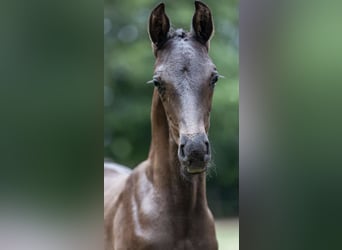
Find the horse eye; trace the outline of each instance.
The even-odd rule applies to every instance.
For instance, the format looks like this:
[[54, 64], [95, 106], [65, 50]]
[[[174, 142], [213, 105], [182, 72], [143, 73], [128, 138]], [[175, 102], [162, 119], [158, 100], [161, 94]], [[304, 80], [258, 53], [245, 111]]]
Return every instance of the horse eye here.
[[147, 84], [152, 84], [153, 83], [155, 87], [160, 87], [161, 86], [161, 82], [160, 82], [159, 78], [155, 77], [153, 79], [147, 82]]
[[211, 85], [215, 86], [215, 85], [218, 80], [219, 76], [218, 75], [214, 75], [211, 80]]
[[157, 79], [153, 79], [153, 83], [155, 87], [160, 87], [161, 84], [159, 80]]

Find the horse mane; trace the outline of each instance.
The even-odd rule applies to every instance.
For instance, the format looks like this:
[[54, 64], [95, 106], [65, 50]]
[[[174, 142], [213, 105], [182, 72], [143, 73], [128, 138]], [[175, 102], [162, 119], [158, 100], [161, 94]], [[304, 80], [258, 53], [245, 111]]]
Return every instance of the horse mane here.
[[191, 36], [191, 32], [188, 32], [181, 28], [178, 29], [170, 28], [168, 35], [168, 39], [179, 38], [184, 38], [189, 37]]

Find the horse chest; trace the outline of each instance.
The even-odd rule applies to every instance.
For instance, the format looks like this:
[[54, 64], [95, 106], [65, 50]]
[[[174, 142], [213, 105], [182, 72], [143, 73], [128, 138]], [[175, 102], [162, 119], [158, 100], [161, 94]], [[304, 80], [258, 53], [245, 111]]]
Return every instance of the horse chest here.
[[145, 247], [141, 249], [149, 249], [192, 250], [216, 250], [217, 248], [215, 233], [213, 226], [205, 216], [201, 218], [190, 218], [183, 216], [177, 216], [167, 211], [163, 211], [158, 216], [154, 215], [149, 218], [143, 218], [148, 222], [144, 230], [140, 231], [138, 237]]
[[[150, 228], [145, 228], [145, 230], [139, 232], [139, 234], [135, 234], [130, 237], [130, 240], [123, 243], [124, 249], [145, 250], [161, 250], [159, 249], [168, 250], [216, 250], [218, 249], [216, 240], [215, 235], [208, 234], [190, 235], [182, 235], [174, 232], [174, 229], [169, 228], [165, 226], [156, 225], [156, 227]], [[117, 249], [122, 249], [120, 248], [114, 248]]]
[[200, 216], [188, 216], [180, 215], [166, 209], [161, 201], [157, 202], [145, 197], [139, 209], [134, 208], [121, 210], [123, 216], [120, 218], [125, 218], [125, 222], [119, 223], [117, 229], [121, 232], [115, 231], [121, 236], [114, 249], [155, 250], [163, 249], [164, 250], [216, 250], [217, 248], [214, 225], [210, 219], [205, 213]]

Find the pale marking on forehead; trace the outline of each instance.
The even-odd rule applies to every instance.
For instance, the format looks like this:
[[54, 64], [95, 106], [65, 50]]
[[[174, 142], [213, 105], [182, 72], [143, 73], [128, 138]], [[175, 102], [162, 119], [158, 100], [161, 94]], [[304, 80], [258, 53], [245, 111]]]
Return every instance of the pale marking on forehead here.
[[156, 62], [154, 74], [161, 77], [166, 81], [172, 81], [176, 83], [184, 83], [185, 80], [188, 84], [192, 82], [198, 82], [205, 75], [210, 74], [211, 68], [215, 67], [214, 66], [206, 50], [200, 46], [197, 45], [196, 42], [188, 39], [180, 39], [179, 37], [175, 40], [171, 40], [170, 43], [165, 50], [161, 50]]

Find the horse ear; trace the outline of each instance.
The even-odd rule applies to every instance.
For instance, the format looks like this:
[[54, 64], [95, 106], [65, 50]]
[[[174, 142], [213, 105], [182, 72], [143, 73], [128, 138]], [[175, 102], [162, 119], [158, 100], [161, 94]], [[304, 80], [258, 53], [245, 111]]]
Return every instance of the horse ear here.
[[203, 3], [199, 1], [195, 1], [195, 13], [192, 20], [192, 26], [194, 34], [197, 40], [209, 47], [208, 43], [213, 33], [214, 28], [213, 26], [213, 22], [211, 12], [208, 6]]
[[169, 19], [165, 13], [165, 7], [164, 3], [161, 3], [151, 12], [149, 20], [149, 35], [152, 42], [157, 48], [159, 47], [166, 41], [168, 33], [170, 28], [170, 24]]

